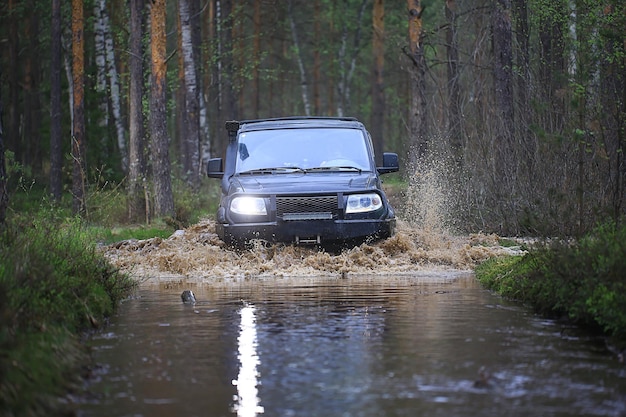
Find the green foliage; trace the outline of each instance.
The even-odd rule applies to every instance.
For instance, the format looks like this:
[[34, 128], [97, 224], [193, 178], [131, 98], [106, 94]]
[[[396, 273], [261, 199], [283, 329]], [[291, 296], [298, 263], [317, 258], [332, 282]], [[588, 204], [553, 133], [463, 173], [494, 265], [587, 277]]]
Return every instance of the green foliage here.
[[566, 315], [573, 321], [587, 325], [601, 327], [606, 333], [621, 339], [626, 339], [626, 282], [624, 274], [626, 270], [626, 226], [608, 223], [599, 227], [576, 243], [562, 241], [558, 241], [532, 249], [522, 258], [501, 258], [488, 261], [478, 267], [476, 273], [479, 280], [487, 287], [496, 291], [504, 296], [520, 300], [533, 306], [537, 311], [545, 314]]
[[85, 360], [78, 338], [79, 332], [98, 325], [115, 310], [115, 305], [137, 285], [129, 277], [118, 272], [97, 250], [93, 233], [77, 218], [65, 218], [56, 210], [41, 210], [30, 219], [14, 218], [0, 236], [0, 415], [48, 415], [58, 411], [60, 404], [55, 398], [70, 389], [69, 384], [79, 376], [77, 369]]

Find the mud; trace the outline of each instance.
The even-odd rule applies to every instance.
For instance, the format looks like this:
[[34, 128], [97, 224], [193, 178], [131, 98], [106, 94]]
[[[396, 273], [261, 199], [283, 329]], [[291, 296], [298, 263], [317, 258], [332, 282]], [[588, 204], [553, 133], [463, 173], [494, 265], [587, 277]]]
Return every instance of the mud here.
[[280, 244], [267, 246], [259, 243], [249, 250], [236, 250], [226, 247], [215, 234], [213, 220], [206, 219], [187, 229], [177, 231], [167, 239], [128, 240], [115, 243], [104, 248], [107, 258], [123, 271], [130, 274], [141, 282], [150, 285], [168, 283], [204, 283], [236, 279], [260, 279], [274, 277], [336, 276], [345, 278], [350, 275], [370, 275], [391, 276], [415, 274], [425, 270], [470, 270], [478, 263], [491, 257], [518, 253], [519, 249], [499, 246], [497, 235], [474, 234], [466, 236], [456, 236], [438, 232], [430, 232], [412, 227], [407, 222], [399, 221], [397, 235], [386, 240], [362, 245], [334, 254], [316, 248]]

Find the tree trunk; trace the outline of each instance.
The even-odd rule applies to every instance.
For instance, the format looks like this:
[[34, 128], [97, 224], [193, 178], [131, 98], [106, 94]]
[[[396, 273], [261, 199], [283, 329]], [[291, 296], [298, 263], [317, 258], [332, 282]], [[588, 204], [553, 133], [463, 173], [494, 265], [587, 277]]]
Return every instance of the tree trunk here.
[[612, 208], [612, 217], [617, 222], [621, 220], [626, 212], [626, 159], [623, 154], [626, 149], [626, 62], [624, 56], [626, 45], [623, 28], [618, 22], [620, 10], [613, 5], [604, 6], [602, 30], [606, 37], [600, 71], [601, 121], [602, 135], [607, 156], [608, 173], [603, 181], [607, 184], [608, 198], [608, 206]]
[[25, 4], [31, 11], [26, 19], [26, 26], [25, 31], [28, 42], [23, 69], [24, 78], [23, 83], [24, 98], [23, 113], [23, 123], [22, 146], [23, 152], [22, 162], [25, 166], [33, 168], [41, 168], [40, 141], [40, 131], [41, 117], [39, 93], [40, 84], [39, 79], [38, 51], [39, 49], [39, 25], [38, 12], [32, 0], [30, 0]]
[[60, 202], [62, 195], [62, 167], [63, 163], [62, 150], [62, 131], [61, 118], [62, 116], [61, 103], [61, 0], [52, 0], [51, 41], [51, 62], [50, 81], [51, 87], [50, 112], [50, 194], [55, 202]]
[[83, 4], [83, 0], [72, 0], [72, 43], [73, 113], [72, 156], [73, 164], [72, 182], [73, 204], [73, 209], [74, 213], [85, 213], [86, 209], [86, 204], [85, 200], [86, 196], [85, 190], [86, 184], [86, 152], [85, 123], [84, 112], [85, 108], [84, 101], [84, 25]]
[[[315, 0], [314, 5], [314, 12], [315, 16], [314, 25], [314, 42], [315, 42], [313, 50], [313, 109], [314, 115], [321, 115], [322, 113], [320, 87], [322, 84], [320, 51], [322, 42], [321, 23], [322, 19], [320, 15], [321, 11], [320, 0]], [[328, 82], [325, 77], [325, 82]]]
[[493, 38], [495, 97], [496, 130], [495, 135], [496, 140], [492, 154], [495, 159], [495, 174], [493, 178], [493, 186], [498, 198], [502, 203], [499, 208], [503, 224], [503, 230], [509, 231], [516, 231], [515, 219], [517, 210], [515, 198], [517, 183], [517, 170], [516, 145], [514, 139], [515, 126], [514, 122], [513, 89], [512, 33], [510, 0], [496, 0], [493, 19]]
[[[517, 108], [521, 111], [515, 112], [516, 122], [516, 136], [520, 139], [523, 149], [528, 181], [534, 183], [535, 176], [533, 172], [537, 149], [537, 145], [535, 136], [529, 127], [531, 113], [525, 110], [531, 108], [531, 104], [529, 98], [529, 86], [531, 78], [530, 62], [528, 10], [527, 0], [513, 0], [513, 11], [515, 19], [515, 31], [517, 47], [517, 54], [516, 65], [518, 73], [516, 77], [517, 97]], [[530, 189], [535, 189], [532, 184]]]
[[464, 143], [461, 128], [461, 122], [462, 118], [461, 113], [459, 78], [458, 68], [459, 60], [456, 14], [457, 5], [455, 0], [446, 0], [445, 12], [447, 24], [446, 37], [447, 63], [447, 78], [448, 106], [447, 117], [448, 121], [447, 125], [451, 148], [456, 162], [462, 164]]
[[411, 81], [410, 95], [409, 122], [410, 129], [409, 136], [408, 167], [407, 175], [411, 176], [417, 167], [418, 161], [424, 157], [428, 149], [426, 118], [426, 87], [425, 78], [426, 66], [422, 41], [422, 14], [423, 8], [419, 0], [408, 0], [409, 24], [409, 49], [407, 52], [412, 64], [410, 75]]
[[109, 83], [112, 113], [114, 121], [118, 148], [120, 155], [122, 171], [126, 174], [128, 173], [128, 152], [126, 144], [124, 123], [123, 122], [121, 112], [121, 98], [119, 77], [116, 65], [113, 40], [112, 36], [109, 16], [106, 7], [105, 0], [99, 0], [104, 32], [107, 72]]
[[341, 40], [341, 44], [338, 55], [340, 77], [337, 87], [339, 96], [338, 99], [337, 115], [341, 116], [351, 112], [351, 94], [350, 87], [356, 66], [356, 61], [361, 45], [361, 34], [362, 22], [368, 0], [363, 0], [358, 11], [356, 21], [356, 28], [353, 40], [353, 45], [352, 52], [348, 60], [348, 23], [344, 20], [343, 30]]
[[129, 61], [130, 77], [129, 84], [129, 132], [130, 136], [129, 147], [128, 203], [129, 220], [134, 222], [142, 218], [149, 222], [149, 210], [146, 210], [145, 190], [144, 131], [143, 102], [143, 39], [143, 16], [144, 0], [130, 0], [130, 35], [129, 44], [130, 50]]
[[102, 149], [108, 149], [108, 131], [109, 117], [107, 72], [106, 68], [105, 33], [102, 8], [106, 6], [100, 0], [94, 2], [94, 57], [96, 68], [95, 90], [97, 94], [98, 107], [97, 122], [99, 138]]
[[[207, 137], [203, 143], [209, 148], [203, 150], [203, 154], [208, 155], [221, 156], [222, 154], [219, 142], [219, 137], [217, 133], [217, 129], [219, 118], [220, 101], [219, 96], [218, 65], [212, 64], [209, 69], [205, 71], [205, 79], [203, 86], [205, 90], [205, 94], [208, 99], [205, 105], [207, 109]], [[208, 13], [206, 13], [204, 28], [206, 29], [206, 33], [205, 37], [212, 40], [209, 44], [207, 50], [208, 61], [213, 62], [218, 55], [219, 49], [220, 39], [217, 32], [217, 0], [209, 0], [208, 6]]]
[[9, 37], [8, 35], [9, 61], [15, 64], [8, 66], [8, 84], [9, 88], [8, 117], [9, 121], [7, 131], [7, 148], [14, 152], [15, 161], [22, 161], [22, 150], [20, 144], [20, 113], [19, 100], [20, 84], [19, 80], [20, 68], [20, 63], [19, 54], [20, 48], [18, 32], [17, 6], [18, 0], [8, 0], [8, 6], [9, 14], [11, 18], [9, 22]]
[[260, 1], [254, 1], [254, 15], [253, 20], [254, 28], [253, 49], [253, 53], [252, 84], [253, 82], [252, 92], [253, 96], [252, 101], [252, 115], [254, 119], [259, 118], [260, 92], [260, 77], [259, 70], [261, 58], [262, 17], [261, 15], [262, 9]]
[[190, 9], [188, 0], [179, 0], [178, 4], [181, 24], [181, 39], [184, 73], [185, 99], [185, 113], [183, 119], [185, 125], [186, 135], [182, 140], [186, 142], [185, 148], [188, 153], [186, 160], [189, 164], [185, 173], [187, 183], [196, 191], [199, 187], [200, 180], [199, 176], [200, 172], [199, 166], [200, 160], [200, 154], [199, 105], [194, 50], [192, 39], [192, 34]]
[[166, 95], [166, 7], [165, 0], [154, 0], [151, 9], [151, 57], [152, 61], [151, 70], [150, 126], [151, 145], [151, 157], [154, 193], [154, 210], [156, 216], [174, 216], [173, 196], [170, 176], [169, 139], [167, 128]]
[[[5, 224], [6, 216], [6, 211], [8, 204], [7, 181], [7, 177], [5, 163], [4, 138], [4, 134], [2, 121], [3, 117], [3, 105], [1, 95], [0, 98], [0, 226]], [[1, 67], [0, 65], [0, 80], [1, 78]]]
[[300, 77], [301, 95], [302, 103], [306, 117], [311, 115], [309, 96], [308, 98], [308, 82], [301, 53], [301, 48], [297, 33], [297, 29], [293, 15], [293, 0], [289, 0], [288, 9], [288, 16], [291, 29], [292, 38], [295, 50], [295, 58], [298, 66]]
[[384, 138], [384, 121], [385, 99], [383, 76], [384, 64], [384, 40], [385, 36], [384, 17], [384, 0], [375, 0], [373, 7], [373, 34], [372, 45], [374, 60], [372, 79], [372, 118], [370, 130], [372, 136], [377, 165], [382, 165], [382, 158]]
[[565, 125], [564, 103], [561, 92], [567, 79], [565, 75], [565, 43], [564, 36], [565, 26], [570, 10], [566, 0], [551, 0], [550, 5], [550, 10], [542, 13], [539, 18], [539, 37], [541, 45], [540, 54], [541, 64], [539, 68], [539, 77], [544, 103], [549, 110], [543, 114], [545, 128], [551, 133], [561, 133]]
[[220, 113], [220, 120], [237, 120], [239, 117], [238, 106], [233, 83], [234, 78], [234, 74], [233, 37], [233, 21], [232, 10], [233, 12], [232, 0], [220, 0], [219, 3], [222, 7], [218, 18], [220, 22], [220, 37], [221, 42], [219, 54], [220, 64], [219, 79], [221, 84], [220, 89], [221, 100]]

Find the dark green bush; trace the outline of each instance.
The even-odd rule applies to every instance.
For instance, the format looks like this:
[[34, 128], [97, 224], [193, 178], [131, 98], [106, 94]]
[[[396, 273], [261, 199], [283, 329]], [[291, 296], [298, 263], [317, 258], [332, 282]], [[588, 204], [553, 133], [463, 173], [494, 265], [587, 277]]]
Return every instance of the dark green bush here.
[[573, 321], [590, 326], [599, 326], [608, 334], [620, 339], [626, 339], [626, 226], [609, 223], [597, 228], [591, 233], [577, 242], [558, 241], [531, 249], [528, 254], [520, 258], [497, 259], [488, 261], [478, 267], [476, 273], [479, 280], [486, 286], [508, 297], [520, 300], [531, 305], [538, 311], [545, 314], [566, 315]]

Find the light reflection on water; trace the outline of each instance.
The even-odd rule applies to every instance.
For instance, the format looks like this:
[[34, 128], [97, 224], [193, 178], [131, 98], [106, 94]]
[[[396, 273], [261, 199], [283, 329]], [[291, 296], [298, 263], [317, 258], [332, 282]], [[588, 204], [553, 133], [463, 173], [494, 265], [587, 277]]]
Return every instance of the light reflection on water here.
[[[470, 274], [436, 274], [396, 278], [358, 277], [348, 279], [306, 278], [232, 282], [193, 288], [199, 303], [192, 307], [181, 303], [179, 295], [184, 288], [140, 289], [139, 298], [126, 301], [108, 328], [93, 338], [94, 358], [100, 365], [92, 385], [95, 397], [80, 410], [87, 416], [257, 416], [413, 416], [417, 415], [546, 416], [592, 415], [626, 416], [626, 371], [597, 342], [553, 321], [540, 319], [518, 306], [506, 302], [481, 289]], [[487, 388], [474, 385], [482, 366], [491, 372]]]
[[253, 417], [260, 413], [263, 413], [263, 407], [259, 405], [258, 391], [257, 387], [259, 374], [257, 368], [260, 363], [257, 351], [257, 337], [255, 311], [254, 306], [246, 305], [240, 311], [241, 320], [240, 327], [240, 332], [238, 340], [238, 357], [240, 364], [238, 378], [232, 382], [237, 388], [237, 392], [235, 408], [238, 416], [245, 417]]

